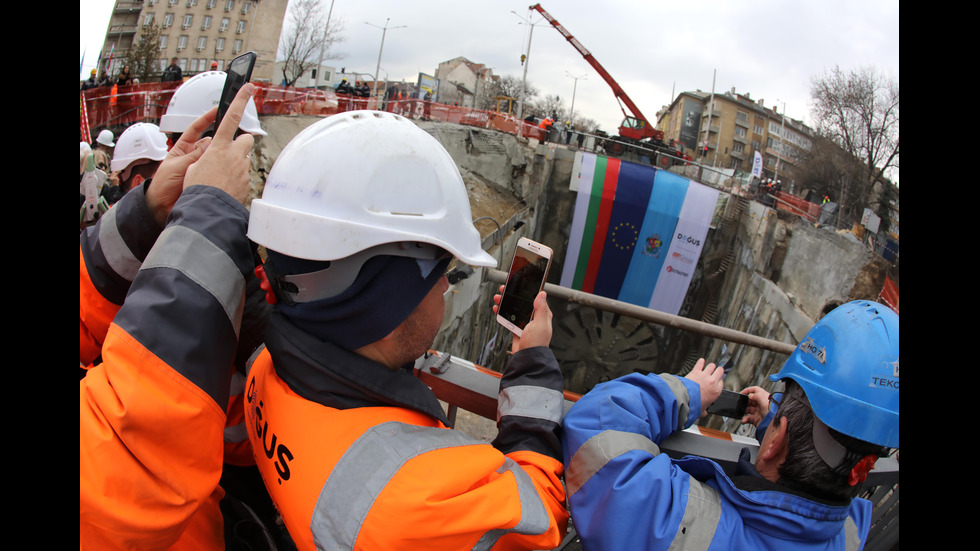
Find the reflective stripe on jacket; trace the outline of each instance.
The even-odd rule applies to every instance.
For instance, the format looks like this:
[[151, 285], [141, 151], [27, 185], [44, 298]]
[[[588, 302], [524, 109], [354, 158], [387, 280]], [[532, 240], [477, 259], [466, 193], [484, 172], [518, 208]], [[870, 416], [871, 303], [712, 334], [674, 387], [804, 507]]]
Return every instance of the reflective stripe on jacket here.
[[[80, 548], [85, 549], [223, 549], [223, 525], [218, 503], [224, 493], [218, 486], [222, 465], [222, 444], [232, 365], [242, 314], [244, 274], [254, 266], [246, 235], [247, 211], [231, 197], [216, 188], [196, 186], [186, 189], [172, 211], [169, 224], [147, 249], [131, 245], [145, 238], [123, 230], [146, 205], [141, 192], [131, 191], [82, 237], [81, 287], [91, 290], [82, 294], [81, 325], [86, 327], [88, 299], [96, 304], [94, 310], [106, 309], [105, 304], [122, 304], [105, 333], [101, 348], [102, 361], [80, 381]], [[90, 343], [98, 343], [101, 332], [94, 329]], [[114, 222], [117, 229], [101, 226]]]
[[[269, 345], [251, 365], [246, 384], [247, 408], [246, 421], [259, 469], [290, 533], [299, 549], [552, 549], [562, 541], [567, 523], [557, 431], [562, 412], [561, 390], [552, 395], [562, 378], [550, 350], [525, 351], [526, 370], [516, 370], [515, 387], [533, 387], [534, 374], [547, 386], [512, 389], [509, 405], [500, 411], [501, 434], [492, 445], [446, 427], [444, 412], [429, 409], [428, 401], [440, 408], [431, 391], [407, 370], [393, 371], [327, 343], [325, 348], [311, 350], [297, 345], [309, 338], [293, 327], [279, 330], [276, 315], [267, 334]], [[302, 371], [308, 380], [314, 372], [332, 380], [317, 388], [291, 386], [285, 381]], [[332, 366], [313, 365], [325, 357]], [[544, 356], [554, 362], [542, 370]], [[543, 398], [535, 409], [529, 399]], [[283, 359], [273, 367], [273, 356]]]
[[717, 463], [694, 455], [675, 460], [660, 452], [659, 445], [672, 433], [696, 423], [701, 410], [699, 386], [690, 380], [669, 375], [630, 375], [597, 386], [572, 406], [563, 423], [563, 443], [567, 463], [566, 480], [572, 519], [586, 549], [685, 549], [860, 549], [870, 526], [871, 503], [854, 498], [849, 505], [833, 505], [815, 501], [762, 478], [749, 466], [752, 476], [730, 478]]

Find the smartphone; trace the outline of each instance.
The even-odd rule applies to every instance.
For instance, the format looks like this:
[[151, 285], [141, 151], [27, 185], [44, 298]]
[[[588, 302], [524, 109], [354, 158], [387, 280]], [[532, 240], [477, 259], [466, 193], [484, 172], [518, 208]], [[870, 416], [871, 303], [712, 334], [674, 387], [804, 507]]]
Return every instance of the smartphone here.
[[518, 242], [510, 268], [506, 285], [499, 304], [496, 318], [499, 323], [517, 336], [521, 336], [526, 325], [530, 322], [533, 312], [533, 302], [545, 283], [550, 267], [553, 254], [552, 248], [523, 237]]
[[743, 417], [748, 403], [748, 396], [740, 393], [724, 389], [718, 399], [712, 405], [707, 408], [707, 413], [726, 417], [739, 419]]
[[250, 80], [257, 57], [256, 51], [249, 51], [233, 59], [229, 65], [221, 95], [219, 99], [216, 118], [213, 124], [202, 136], [213, 136], [215, 130], [220, 124], [224, 116], [241, 87]]

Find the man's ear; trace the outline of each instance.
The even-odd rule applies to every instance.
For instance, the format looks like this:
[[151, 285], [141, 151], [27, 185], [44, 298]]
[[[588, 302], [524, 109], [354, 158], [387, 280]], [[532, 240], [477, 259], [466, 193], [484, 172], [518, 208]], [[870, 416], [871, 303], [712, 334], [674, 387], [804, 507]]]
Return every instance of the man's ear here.
[[788, 417], [779, 417], [777, 422], [771, 424], [767, 431], [772, 433], [765, 447], [759, 451], [767, 462], [779, 464], [784, 460], [788, 452]]

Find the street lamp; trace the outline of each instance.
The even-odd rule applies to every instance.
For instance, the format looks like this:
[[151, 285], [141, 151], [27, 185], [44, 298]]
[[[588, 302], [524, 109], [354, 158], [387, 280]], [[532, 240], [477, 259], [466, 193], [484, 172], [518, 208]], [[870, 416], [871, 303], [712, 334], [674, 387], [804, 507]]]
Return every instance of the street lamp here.
[[778, 181], [778, 173], [779, 167], [781, 160], [781, 154], [782, 144], [784, 137], [785, 112], [786, 108], [786, 104], [784, 101], [777, 99], [777, 101], [783, 104], [783, 109], [781, 121], [780, 140], [779, 146], [776, 150], [777, 158], [777, 162], [775, 168], [775, 175], [774, 180]]
[[566, 69], [566, 75], [573, 79], [574, 79], [573, 92], [571, 103], [570, 111], [568, 120], [570, 121], [574, 119], [574, 108], [575, 98], [577, 86], [577, 79], [584, 78], [588, 75], [584, 74], [578, 77], [571, 75]]
[[315, 89], [319, 90], [322, 70], [322, 65], [324, 58], [324, 51], [326, 47], [329, 33], [330, 19], [331, 19], [334, 0], [331, 0], [331, 2], [327, 17], [326, 23], [324, 29], [324, 35], [323, 42], [321, 45], [319, 59], [314, 86]]
[[532, 23], [527, 19], [521, 16], [512, 10], [510, 12], [517, 16], [526, 24], [530, 27], [524, 60], [524, 67], [521, 94], [521, 98], [519, 98], [518, 111], [518, 118], [523, 120], [523, 111], [524, 101], [526, 94], [526, 83], [527, 69], [529, 62], [529, 56], [531, 41], [533, 34], [533, 28], [540, 20], [536, 23]]
[[[367, 22], [364, 23], [383, 30], [382, 38], [381, 42], [374, 80], [374, 95], [377, 96], [377, 88], [378, 76], [380, 69], [380, 64], [386, 32], [389, 29], [388, 24], [391, 18], [387, 18], [384, 27], [379, 27]], [[389, 27], [392, 29], [407, 27], [404, 25], [399, 25], [401, 26]]]

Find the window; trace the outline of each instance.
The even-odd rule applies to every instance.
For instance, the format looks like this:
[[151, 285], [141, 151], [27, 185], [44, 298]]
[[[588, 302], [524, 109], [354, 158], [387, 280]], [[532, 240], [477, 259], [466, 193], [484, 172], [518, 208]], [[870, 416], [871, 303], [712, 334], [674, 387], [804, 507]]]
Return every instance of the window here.
[[180, 59], [179, 62], [179, 66], [183, 72], [187, 70], [187, 60], [185, 59]]
[[242, 20], [238, 22], [237, 31], [239, 34], [244, 32], [246, 25], [246, 21]]
[[229, 12], [233, 10], [234, 8], [234, 0], [227, 0], [225, 6], [224, 11]]
[[212, 16], [208, 15], [206, 15], [203, 19], [202, 26], [202, 30], [208, 30], [211, 26]]
[[748, 121], [748, 117], [746, 113], [741, 112], [737, 112], [736, 116], [736, 120], [739, 122], [746, 122]]
[[206, 9], [210, 9], [209, 10], [215, 7], [216, 3], [217, 0], [208, 0], [206, 5]]
[[745, 128], [739, 126], [735, 126], [734, 132], [737, 136], [745, 138], [744, 137], [746, 136], [746, 132]]
[[177, 4], [179, 0], [169, 0], [168, 5], [168, 6], [172, 6], [171, 7]]
[[165, 50], [167, 46], [168, 42], [168, 35], [161, 35], [160, 38], [160, 50]]
[[182, 28], [185, 29], [189, 28], [192, 24], [193, 20], [193, 16], [192, 14], [188, 14], [184, 16], [183, 21]]
[[758, 124], [755, 124], [753, 129], [755, 134], [757, 134], [762, 135], [764, 130], [762, 126]]
[[215, 48], [215, 52], [222, 52], [224, 48], [224, 44], [225, 40], [222, 36], [222, 38], [217, 38], [216, 41]]
[[249, 12], [251, 6], [251, 2], [244, 2], [241, 9], [241, 14], [246, 16]]
[[188, 36], [186, 35], [181, 35], [178, 40], [177, 49], [177, 51], [181, 51], [187, 47]]
[[226, 18], [222, 18], [221, 23], [219, 29], [219, 31], [225, 31], [228, 29], [230, 22], [229, 18], [225, 17]]
[[198, 71], [198, 60], [196, 59], [191, 59], [190, 62], [190, 72], [194, 73]]
[[188, 7], [192, 7], [196, 5], [197, 4], [197, 0], [187, 0], [186, 6]]
[[207, 40], [207, 38], [203, 36], [202, 36], [198, 38], [197, 47], [197, 51], [201, 51], [205, 49]]
[[243, 41], [239, 39], [235, 39], [234, 44], [233, 53], [237, 54], [241, 52], [243, 47]]
[[733, 152], [740, 153], [744, 152], [744, 145], [737, 142], [733, 144], [732, 149]]
[[154, 14], [152, 13], [147, 13], [144, 17], [143, 23], [143, 27], [149, 27], [152, 23], [153, 22]]
[[168, 28], [172, 26], [173, 24], [174, 18], [174, 14], [172, 13], [167, 13], [164, 17], [163, 24], [163, 28]]

